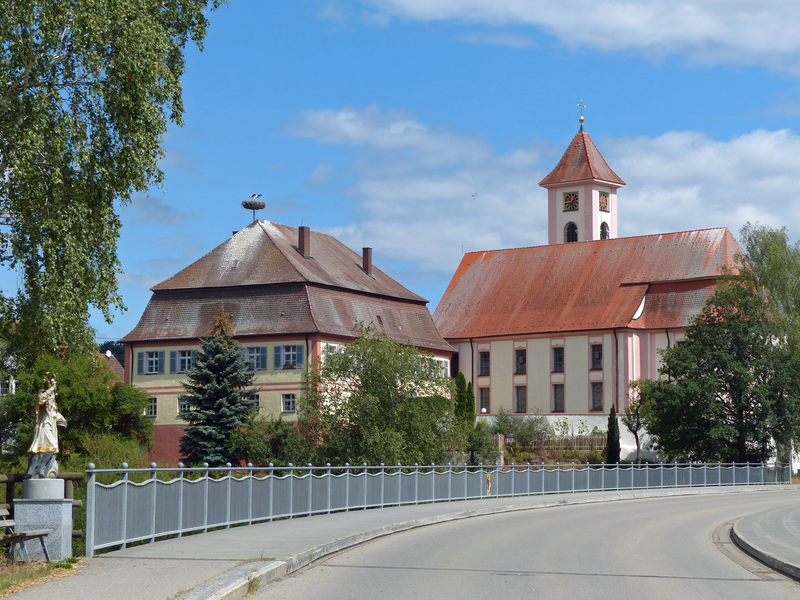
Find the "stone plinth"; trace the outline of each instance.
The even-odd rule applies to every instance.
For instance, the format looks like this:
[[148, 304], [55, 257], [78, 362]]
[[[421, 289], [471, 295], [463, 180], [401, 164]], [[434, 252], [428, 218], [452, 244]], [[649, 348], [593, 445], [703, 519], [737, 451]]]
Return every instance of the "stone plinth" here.
[[[72, 531], [73, 527], [72, 512], [72, 499], [63, 499], [63, 480], [54, 480], [62, 483], [62, 499], [35, 499], [23, 498], [14, 500], [14, 510], [15, 532], [21, 532], [45, 529], [54, 530], [44, 539], [51, 561], [57, 561], [63, 560], [72, 556]], [[38, 539], [24, 541], [26, 549], [32, 560], [45, 560], [40, 543]], [[24, 558], [17, 545], [14, 549], [14, 559], [23, 560]]]
[[22, 498], [27, 499], [53, 499], [62, 500], [65, 496], [65, 481], [61, 479], [32, 479], [23, 480], [23, 491]]

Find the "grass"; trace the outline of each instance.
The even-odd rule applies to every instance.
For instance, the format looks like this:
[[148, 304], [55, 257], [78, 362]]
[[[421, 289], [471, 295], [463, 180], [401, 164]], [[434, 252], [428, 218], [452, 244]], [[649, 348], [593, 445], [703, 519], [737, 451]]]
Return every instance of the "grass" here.
[[20, 591], [69, 574], [67, 570], [72, 569], [74, 564], [78, 562], [78, 558], [71, 558], [63, 561], [52, 563], [34, 563], [30, 566], [26, 563], [19, 563], [6, 559], [0, 559], [0, 598], [8, 597]]

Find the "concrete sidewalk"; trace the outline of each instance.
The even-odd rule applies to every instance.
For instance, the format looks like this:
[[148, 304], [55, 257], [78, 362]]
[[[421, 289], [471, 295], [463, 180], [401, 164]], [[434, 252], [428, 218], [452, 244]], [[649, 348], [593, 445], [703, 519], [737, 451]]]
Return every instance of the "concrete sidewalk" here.
[[[757, 493], [769, 490], [787, 490], [787, 504], [798, 497], [788, 491], [800, 491], [797, 485], [773, 485], [730, 488], [687, 488], [638, 491], [599, 492], [512, 498], [498, 498], [407, 506], [314, 516], [234, 528], [153, 543], [104, 554], [81, 562], [77, 573], [19, 593], [13, 597], [24, 600], [164, 600], [168, 598], [184, 600], [233, 600], [245, 596], [250, 578], [263, 583], [292, 572], [326, 555], [384, 535], [435, 523], [495, 513], [574, 504], [701, 494]], [[799, 540], [800, 516], [796, 516], [794, 527], [783, 541], [790, 548], [789, 537]], [[793, 548], [798, 560], [796, 568], [800, 569], [800, 550]], [[758, 533], [749, 533], [751, 539], [758, 539]]]

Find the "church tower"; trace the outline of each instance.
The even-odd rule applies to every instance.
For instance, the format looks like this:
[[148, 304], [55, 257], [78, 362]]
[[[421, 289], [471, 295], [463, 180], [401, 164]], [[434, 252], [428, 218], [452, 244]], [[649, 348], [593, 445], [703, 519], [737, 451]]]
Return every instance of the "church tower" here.
[[617, 189], [625, 185], [624, 181], [612, 171], [583, 126], [584, 117], [580, 116], [581, 126], [557, 165], [538, 185], [548, 190], [548, 242], [550, 245], [571, 242], [618, 238], [617, 207]]

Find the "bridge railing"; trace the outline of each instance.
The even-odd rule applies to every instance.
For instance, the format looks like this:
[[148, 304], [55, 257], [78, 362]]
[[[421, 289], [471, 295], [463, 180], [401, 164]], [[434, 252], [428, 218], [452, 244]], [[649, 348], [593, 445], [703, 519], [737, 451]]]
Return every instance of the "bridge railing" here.
[[310, 466], [263, 467], [169, 468], [129, 469], [96, 469], [90, 463], [87, 473], [86, 524], [86, 556], [91, 558], [96, 550], [165, 537], [272, 520], [351, 510], [459, 500], [583, 492], [688, 487], [755, 485], [791, 483], [790, 465], [695, 463], [690, 464], [612, 465], [573, 464], [569, 465], [452, 466]]

